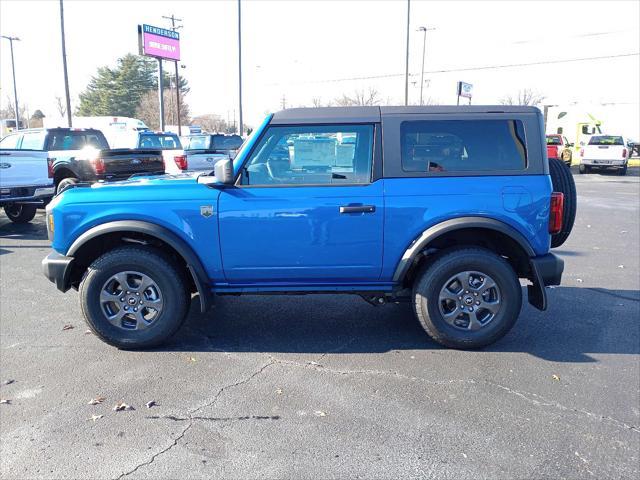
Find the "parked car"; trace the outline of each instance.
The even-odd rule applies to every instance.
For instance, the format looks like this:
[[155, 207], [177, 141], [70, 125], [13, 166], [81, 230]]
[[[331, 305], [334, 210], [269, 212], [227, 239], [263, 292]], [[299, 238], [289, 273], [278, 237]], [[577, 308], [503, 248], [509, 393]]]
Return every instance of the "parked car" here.
[[521, 310], [522, 294], [519, 278], [528, 279], [528, 302], [542, 311], [548, 307], [545, 287], [560, 284], [564, 262], [548, 250], [565, 242], [575, 219], [575, 187], [569, 169], [556, 159], [546, 160], [541, 112], [533, 107], [467, 106], [463, 107], [354, 107], [291, 109], [270, 115], [245, 143], [235, 159], [216, 162], [213, 175], [171, 176], [73, 189], [53, 199], [46, 210], [53, 251], [43, 261], [44, 274], [62, 291], [78, 289], [83, 314], [91, 330], [104, 341], [120, 348], [144, 348], [162, 343], [180, 328], [189, 309], [190, 293], [198, 292], [202, 311], [207, 311], [216, 295], [265, 294], [358, 294], [373, 305], [410, 301], [423, 328], [435, 341], [454, 348], [477, 348], [494, 342], [511, 330]]
[[547, 154], [548, 158], [552, 158], [561, 160], [571, 167], [572, 157], [572, 148], [574, 144], [569, 142], [563, 135], [555, 134], [546, 134]]
[[191, 135], [183, 138], [183, 143], [190, 171], [212, 171], [214, 164], [218, 161], [225, 158], [233, 159], [243, 143], [242, 137], [238, 135], [216, 134], [203, 134], [199, 135]]
[[9, 219], [15, 223], [28, 223], [34, 218], [38, 207], [44, 206], [54, 194], [53, 174], [47, 152], [34, 148], [39, 146], [30, 143], [30, 136], [17, 133], [3, 137], [0, 143], [0, 203]]
[[135, 134], [135, 145], [131, 148], [144, 149], [154, 149], [161, 150], [165, 164], [165, 172], [171, 174], [177, 174], [189, 170], [188, 161], [179, 138], [177, 134], [170, 132], [141, 131]]
[[582, 147], [580, 151], [580, 164], [579, 169], [580, 173], [588, 173], [593, 169], [617, 169], [620, 175], [626, 175], [629, 160], [633, 146], [631, 142], [625, 141], [624, 137], [619, 135], [596, 135], [591, 137], [588, 144]]

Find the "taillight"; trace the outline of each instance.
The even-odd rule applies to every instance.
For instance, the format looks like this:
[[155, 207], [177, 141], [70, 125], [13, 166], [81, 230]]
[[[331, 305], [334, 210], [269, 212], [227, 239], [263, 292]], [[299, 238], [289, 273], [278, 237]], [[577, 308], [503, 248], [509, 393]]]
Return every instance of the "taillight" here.
[[106, 172], [104, 160], [101, 158], [96, 158], [91, 160], [91, 163], [93, 167], [95, 173], [99, 175], [103, 174]]
[[625, 147], [622, 152], [622, 158], [626, 158], [627, 156], [627, 150]]
[[48, 178], [54, 178], [54, 167], [53, 169], [54, 158], [47, 158]]
[[584, 157], [584, 150], [583, 147], [580, 151], [580, 157]]
[[188, 165], [187, 158], [184, 154], [180, 156], [176, 156], [175, 155], [174, 160], [176, 164], [180, 170], [186, 170], [188, 169]]
[[563, 215], [564, 197], [563, 193], [557, 192], [552, 192], [551, 196], [550, 209], [550, 214], [549, 219], [548, 230], [550, 234], [556, 234], [560, 232], [562, 228], [563, 220]]

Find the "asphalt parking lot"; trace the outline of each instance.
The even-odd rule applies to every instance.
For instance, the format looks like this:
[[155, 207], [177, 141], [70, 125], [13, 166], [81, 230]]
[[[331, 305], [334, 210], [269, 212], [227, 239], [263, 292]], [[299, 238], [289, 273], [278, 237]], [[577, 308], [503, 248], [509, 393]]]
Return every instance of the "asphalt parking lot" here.
[[[224, 297], [206, 317], [193, 310], [185, 326], [166, 349], [142, 352], [117, 351], [86, 332], [75, 293], [61, 294], [42, 276], [40, 262], [48, 250], [43, 214], [26, 226], [13, 225], [0, 213], [0, 397], [10, 402], [0, 405], [0, 465], [2, 478], [405, 478], [638, 478], [640, 466], [640, 324], [639, 229], [640, 178], [636, 167], [625, 178], [611, 174], [575, 175], [579, 196], [578, 215], [572, 237], [557, 251], [566, 261], [563, 285], [549, 290], [550, 308], [545, 314], [525, 304], [519, 321], [506, 338], [486, 350], [466, 352], [440, 348], [423, 333], [408, 304], [374, 307], [354, 296], [260, 297]], [[136, 409], [114, 412], [113, 406], [122, 400]], [[95, 397], [104, 397], [103, 403], [88, 405]]]

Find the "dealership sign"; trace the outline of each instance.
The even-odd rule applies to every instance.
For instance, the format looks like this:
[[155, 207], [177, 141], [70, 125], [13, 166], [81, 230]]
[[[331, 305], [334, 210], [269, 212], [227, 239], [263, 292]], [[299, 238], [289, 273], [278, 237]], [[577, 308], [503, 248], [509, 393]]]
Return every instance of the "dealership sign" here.
[[473, 85], [468, 83], [462, 82], [458, 82], [458, 96], [459, 96], [471, 99], [472, 97]]
[[180, 57], [179, 33], [174, 31], [148, 25], [138, 25], [138, 33], [140, 54], [168, 60], [179, 61]]

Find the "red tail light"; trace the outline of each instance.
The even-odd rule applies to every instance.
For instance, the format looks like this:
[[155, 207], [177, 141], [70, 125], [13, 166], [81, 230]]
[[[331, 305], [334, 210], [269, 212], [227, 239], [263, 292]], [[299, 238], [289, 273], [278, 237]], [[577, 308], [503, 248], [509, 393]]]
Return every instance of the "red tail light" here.
[[53, 164], [55, 159], [53, 158], [47, 158], [48, 178], [54, 178], [54, 171]]
[[626, 158], [627, 156], [627, 150], [625, 147], [622, 152], [622, 158]]
[[557, 192], [552, 192], [551, 196], [549, 221], [548, 230], [550, 234], [556, 234], [560, 232], [562, 228], [563, 220], [563, 215], [564, 197], [563, 193]]
[[580, 151], [580, 157], [583, 157], [584, 155], [584, 151], [583, 147]]
[[104, 174], [106, 172], [104, 160], [101, 158], [96, 158], [91, 160], [91, 163], [93, 167], [95, 173], [98, 175]]
[[186, 170], [188, 169], [188, 165], [187, 158], [184, 154], [180, 156], [176, 156], [175, 155], [174, 160], [176, 164], [180, 170]]

